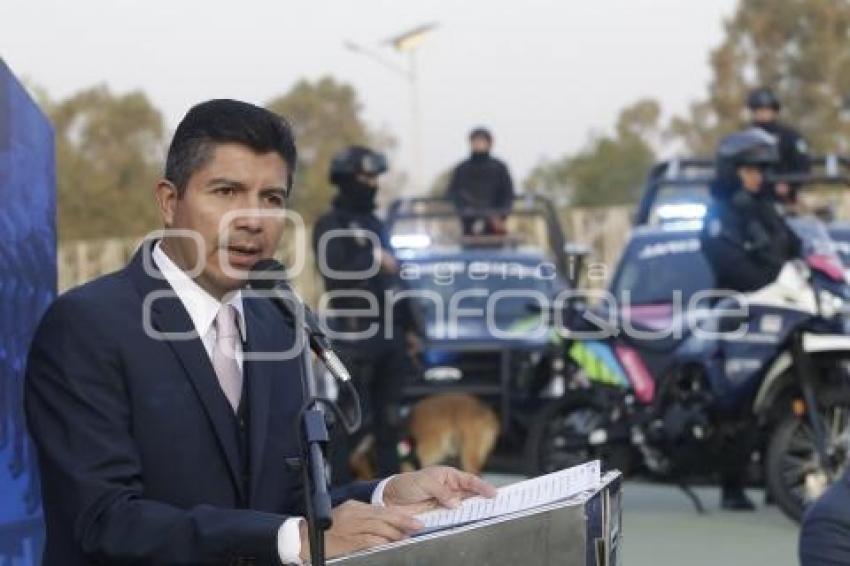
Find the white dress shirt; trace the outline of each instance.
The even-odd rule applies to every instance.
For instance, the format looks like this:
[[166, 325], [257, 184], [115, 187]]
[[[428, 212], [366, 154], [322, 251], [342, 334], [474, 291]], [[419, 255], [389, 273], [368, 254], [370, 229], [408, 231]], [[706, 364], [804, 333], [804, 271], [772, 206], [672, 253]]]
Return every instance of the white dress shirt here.
[[[215, 318], [221, 306], [221, 302], [204, 290], [167, 256], [158, 241], [154, 248], [152, 256], [156, 265], [185, 307], [202, 342], [207, 353], [211, 360], [216, 338]], [[285, 520], [278, 531], [277, 542], [278, 553], [283, 564], [303, 564], [299, 556], [301, 549], [300, 531], [299, 526], [304, 519], [300, 517], [293, 517]], [[232, 304], [237, 313], [237, 321], [243, 343], [246, 339], [246, 325], [241, 291], [237, 291], [228, 299], [227, 304]], [[373, 504], [383, 505], [383, 492], [386, 485], [391, 478], [387, 478], [380, 483], [374, 491], [371, 499]], [[243, 366], [244, 354], [241, 343], [237, 341], [235, 355], [240, 371]]]

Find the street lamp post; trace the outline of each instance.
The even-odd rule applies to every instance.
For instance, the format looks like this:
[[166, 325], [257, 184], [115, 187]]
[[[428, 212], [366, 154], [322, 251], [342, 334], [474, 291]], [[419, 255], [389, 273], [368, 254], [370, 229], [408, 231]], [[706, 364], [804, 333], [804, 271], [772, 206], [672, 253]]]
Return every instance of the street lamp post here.
[[416, 52], [429, 33], [437, 27], [436, 23], [422, 25], [386, 40], [384, 44], [389, 45], [399, 52], [408, 55], [408, 65], [406, 69], [387, 59], [373, 50], [351, 41], [343, 42], [346, 48], [356, 53], [364, 55], [377, 62], [389, 70], [404, 77], [407, 81], [410, 89], [411, 137], [413, 176], [413, 184], [415, 192], [419, 192], [424, 189], [423, 173], [422, 168], [421, 111], [418, 84], [419, 79]]
[[415, 49], [408, 52], [409, 57], [411, 96], [411, 113], [413, 156], [414, 190], [418, 193], [424, 191], [424, 183], [422, 165], [421, 115], [419, 97], [417, 65], [416, 53]]

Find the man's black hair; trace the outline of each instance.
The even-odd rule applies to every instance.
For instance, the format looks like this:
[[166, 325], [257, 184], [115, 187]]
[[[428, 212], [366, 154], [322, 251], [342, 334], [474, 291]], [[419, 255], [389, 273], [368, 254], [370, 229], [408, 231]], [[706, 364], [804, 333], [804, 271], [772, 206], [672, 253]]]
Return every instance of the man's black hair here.
[[490, 143], [492, 143], [492, 133], [485, 127], [480, 126], [474, 128], [469, 135], [469, 140], [471, 141], [478, 137], [484, 138]]
[[291, 190], [297, 157], [293, 132], [288, 122], [282, 117], [264, 108], [240, 101], [228, 99], [215, 99], [198, 104], [191, 108], [178, 125], [169, 148], [164, 175], [177, 189], [181, 196], [185, 190], [191, 176], [208, 162], [216, 145], [226, 143], [237, 143], [248, 147], [258, 153], [277, 152], [287, 165], [287, 193]]

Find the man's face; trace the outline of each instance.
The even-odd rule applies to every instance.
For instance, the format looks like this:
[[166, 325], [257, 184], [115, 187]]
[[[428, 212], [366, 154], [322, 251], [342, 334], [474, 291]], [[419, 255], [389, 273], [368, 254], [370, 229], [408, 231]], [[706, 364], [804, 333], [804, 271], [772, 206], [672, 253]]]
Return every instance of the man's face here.
[[489, 139], [484, 136], [476, 136], [471, 139], [471, 148], [473, 153], [488, 153], [491, 148], [491, 143]]
[[202, 271], [195, 279], [200, 286], [219, 299], [228, 292], [241, 288], [245, 283], [245, 279], [232, 271], [248, 271], [258, 259], [273, 257], [282, 233], [284, 200], [288, 168], [281, 156], [274, 152], [259, 154], [244, 145], [227, 143], [214, 146], [210, 160], [192, 175], [183, 194], [179, 195], [171, 183], [162, 180], [157, 188], [157, 196], [164, 225], [168, 229], [191, 230], [205, 245], [201, 251], [194, 239], [177, 235], [163, 238], [163, 246], [170, 257], [187, 272], [200, 264]]
[[743, 166], [738, 168], [738, 174], [741, 180], [741, 183], [744, 189], [751, 193], [757, 193], [761, 190], [763, 181], [763, 173], [761, 168], [752, 166]]
[[770, 107], [760, 107], [752, 110], [751, 113], [753, 122], [758, 123], [769, 123], [774, 122], [777, 118], [778, 114], [776, 110]]

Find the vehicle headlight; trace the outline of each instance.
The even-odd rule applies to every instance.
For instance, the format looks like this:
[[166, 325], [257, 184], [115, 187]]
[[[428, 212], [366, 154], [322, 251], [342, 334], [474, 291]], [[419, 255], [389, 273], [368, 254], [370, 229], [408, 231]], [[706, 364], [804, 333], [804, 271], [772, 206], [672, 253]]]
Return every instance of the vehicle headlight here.
[[827, 318], [831, 318], [846, 313], [847, 305], [844, 298], [827, 290], [821, 290], [819, 294], [819, 302], [822, 315]]
[[439, 366], [430, 368], [425, 371], [423, 376], [425, 380], [430, 381], [442, 382], [457, 381], [463, 377], [463, 373], [459, 368], [447, 366]]

